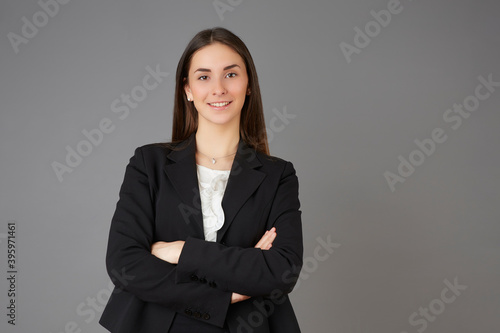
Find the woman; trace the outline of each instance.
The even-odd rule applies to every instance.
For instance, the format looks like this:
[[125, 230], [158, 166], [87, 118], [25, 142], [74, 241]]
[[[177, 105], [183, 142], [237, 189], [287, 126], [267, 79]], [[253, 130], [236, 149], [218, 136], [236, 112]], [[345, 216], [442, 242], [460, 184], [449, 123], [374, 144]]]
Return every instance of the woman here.
[[99, 322], [111, 332], [168, 332], [172, 333], [237, 332], [301, 332], [287, 295], [296, 283], [302, 264], [302, 236], [298, 194], [298, 183], [292, 163], [269, 156], [260, 91], [254, 63], [244, 43], [230, 31], [222, 28], [203, 30], [193, 38], [182, 55], [177, 68], [172, 142], [167, 144], [151, 144], [137, 148], [127, 167], [115, 213], [112, 220], [106, 258], [107, 270], [116, 287]]

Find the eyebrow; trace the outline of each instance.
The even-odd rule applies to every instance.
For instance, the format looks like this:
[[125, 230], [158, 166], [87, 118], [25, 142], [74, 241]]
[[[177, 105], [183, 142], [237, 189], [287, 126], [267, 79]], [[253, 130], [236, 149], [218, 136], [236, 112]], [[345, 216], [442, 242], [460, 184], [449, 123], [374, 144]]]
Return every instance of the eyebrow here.
[[[193, 72], [196, 72], [194, 73], [199, 72], [211, 72], [211, 70], [206, 68], [199, 68]], [[236, 67], [240, 67], [240, 66], [236, 64], [232, 64], [234, 65], [231, 65], [224, 67], [223, 71], [228, 70]]]

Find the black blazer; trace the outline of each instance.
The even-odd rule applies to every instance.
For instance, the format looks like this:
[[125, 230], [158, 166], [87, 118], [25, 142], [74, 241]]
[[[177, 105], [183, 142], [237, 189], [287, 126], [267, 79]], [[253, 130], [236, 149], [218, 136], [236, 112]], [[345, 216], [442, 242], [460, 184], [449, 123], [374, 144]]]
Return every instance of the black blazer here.
[[[167, 332], [176, 315], [186, 316], [221, 327], [226, 323], [230, 332], [274, 332], [292, 333], [300, 330], [288, 296], [296, 283], [302, 264], [303, 253], [300, 204], [298, 197], [298, 181], [292, 163], [258, 153], [240, 141], [231, 170], [222, 203], [226, 218], [223, 227], [218, 231], [216, 243], [204, 241], [203, 225], [195, 158], [195, 140], [193, 135], [174, 149], [167, 148], [165, 144], [150, 144], [137, 148], [126, 169], [118, 203], [111, 224], [105, 265], [115, 287], [99, 322], [112, 333]], [[151, 255], [150, 249], [154, 241], [186, 240], [177, 266]], [[263, 234], [275, 225], [278, 235], [269, 251], [253, 248]], [[230, 305], [232, 292], [253, 296], [248, 300]]]

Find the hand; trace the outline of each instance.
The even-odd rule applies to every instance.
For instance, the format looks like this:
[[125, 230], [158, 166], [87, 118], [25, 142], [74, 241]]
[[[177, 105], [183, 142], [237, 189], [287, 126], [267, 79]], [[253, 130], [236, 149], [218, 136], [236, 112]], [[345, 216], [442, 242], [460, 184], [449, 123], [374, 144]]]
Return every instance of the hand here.
[[255, 246], [255, 248], [259, 248], [262, 250], [269, 250], [272, 246], [272, 244], [277, 235], [275, 226], [274, 228], [273, 226], [270, 230], [266, 231], [266, 232]]
[[151, 253], [157, 257], [172, 264], [178, 264], [180, 255], [182, 251], [185, 241], [181, 241], [167, 242], [160, 241], [153, 244], [151, 249]]
[[[262, 250], [269, 250], [272, 246], [272, 244], [277, 235], [275, 226], [265, 233], [259, 241], [254, 247], [255, 248], [259, 248]], [[238, 294], [233, 292], [232, 295], [231, 300], [231, 304], [239, 302], [246, 300], [250, 298], [250, 296]]]
[[231, 298], [231, 304], [232, 304], [246, 300], [250, 298], [250, 296], [243, 295], [236, 293], [233, 292]]

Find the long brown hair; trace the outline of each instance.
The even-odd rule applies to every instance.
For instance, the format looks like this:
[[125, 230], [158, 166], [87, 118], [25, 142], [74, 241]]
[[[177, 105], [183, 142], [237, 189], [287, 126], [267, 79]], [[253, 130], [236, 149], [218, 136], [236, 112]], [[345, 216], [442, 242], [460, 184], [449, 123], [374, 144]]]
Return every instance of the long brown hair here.
[[261, 97], [257, 74], [253, 60], [249, 51], [246, 46], [240, 38], [225, 28], [219, 27], [215, 27], [201, 31], [194, 36], [187, 46], [178, 63], [176, 74], [176, 83], [173, 116], [172, 143], [177, 143], [186, 139], [198, 129], [198, 114], [193, 103], [187, 101], [184, 88], [192, 58], [195, 52], [204, 47], [217, 42], [226, 45], [230, 47], [241, 56], [245, 63], [248, 79], [248, 86], [250, 90], [250, 94], [246, 96], [244, 104], [241, 111], [240, 122], [240, 137], [245, 143], [257, 151], [264, 154], [269, 155], [269, 150]]

